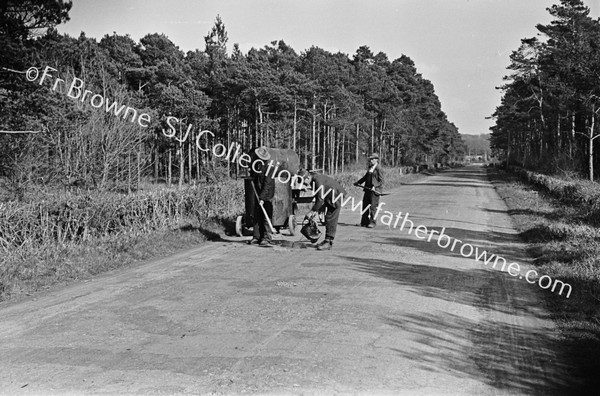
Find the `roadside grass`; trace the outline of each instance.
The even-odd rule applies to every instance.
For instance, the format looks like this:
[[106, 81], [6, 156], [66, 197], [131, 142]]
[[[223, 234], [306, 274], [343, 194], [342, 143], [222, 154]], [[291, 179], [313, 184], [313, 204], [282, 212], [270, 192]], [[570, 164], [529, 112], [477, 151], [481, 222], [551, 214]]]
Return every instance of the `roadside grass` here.
[[[582, 199], [573, 204], [567, 204], [567, 200], [554, 191], [532, 185], [515, 174], [497, 169], [489, 169], [488, 174], [500, 196], [506, 203], [515, 226], [529, 246], [529, 252], [535, 260], [540, 272], [570, 284], [573, 289], [570, 298], [552, 294], [548, 298], [548, 306], [559, 329], [568, 350], [567, 354], [579, 369], [574, 375], [583, 381], [585, 389], [596, 392], [600, 386], [600, 380], [597, 375], [600, 370], [600, 282], [600, 232], [596, 211], [588, 205], [582, 205]], [[587, 189], [594, 188], [586, 185]]]
[[168, 256], [182, 250], [189, 249], [208, 241], [219, 239], [219, 232], [222, 228], [221, 221], [213, 221], [202, 224], [191, 220], [167, 229], [144, 232], [125, 232], [78, 243], [72, 242], [64, 244], [48, 243], [34, 247], [24, 247], [15, 249], [1, 259], [0, 274], [0, 301], [17, 301], [42, 291], [64, 286], [72, 282], [89, 279], [98, 274], [150, 259]]
[[[243, 180], [237, 180], [205, 185], [185, 186], [181, 189], [163, 187], [129, 194], [98, 192], [46, 194], [24, 203], [0, 203], [0, 301], [15, 300], [74, 281], [89, 279], [95, 275], [141, 261], [172, 254], [176, 251], [193, 247], [207, 241], [219, 240], [222, 235], [235, 235], [235, 218], [244, 211]], [[417, 173], [406, 174], [406, 170], [397, 168], [385, 169], [385, 189], [391, 189], [427, 176]], [[333, 175], [355, 199], [362, 199], [362, 190], [351, 184], [364, 175], [365, 169]]]

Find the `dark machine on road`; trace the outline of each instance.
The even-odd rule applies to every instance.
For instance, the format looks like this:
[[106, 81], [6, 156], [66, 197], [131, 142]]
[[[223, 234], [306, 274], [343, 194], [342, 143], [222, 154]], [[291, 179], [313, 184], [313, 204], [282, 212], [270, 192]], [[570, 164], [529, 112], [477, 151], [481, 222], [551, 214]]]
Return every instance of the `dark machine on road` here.
[[[296, 234], [297, 221], [296, 218], [299, 203], [311, 203], [313, 196], [302, 197], [301, 193], [303, 189], [302, 185], [295, 185], [293, 176], [298, 173], [300, 166], [300, 162], [298, 154], [290, 149], [285, 149], [267, 148], [271, 159], [276, 166], [277, 170], [274, 175], [275, 183], [275, 196], [273, 202], [273, 210], [272, 227], [278, 232], [282, 229], [287, 229], [292, 237]], [[254, 218], [255, 208], [258, 204], [252, 184], [252, 176], [246, 176], [244, 180], [245, 214], [238, 217], [236, 221], [236, 232], [238, 236], [243, 236], [248, 227], [251, 227], [254, 223]], [[250, 153], [253, 162], [258, 158], [252, 149]]]

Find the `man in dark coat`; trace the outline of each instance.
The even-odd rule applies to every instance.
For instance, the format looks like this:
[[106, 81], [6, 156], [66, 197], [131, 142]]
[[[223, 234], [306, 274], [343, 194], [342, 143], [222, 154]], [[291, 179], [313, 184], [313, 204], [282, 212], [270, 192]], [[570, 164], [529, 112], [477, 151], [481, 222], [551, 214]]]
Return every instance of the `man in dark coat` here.
[[[258, 158], [256, 161], [256, 169], [260, 172], [253, 172], [253, 185], [258, 197], [259, 204], [255, 205], [254, 212], [253, 238], [247, 244], [258, 244], [261, 246], [272, 246], [272, 238], [271, 229], [269, 223], [273, 216], [273, 201], [275, 193], [275, 181], [271, 174], [268, 173], [266, 163], [270, 159], [270, 155], [264, 146], [254, 150]], [[268, 216], [268, 221], [261, 207], [262, 205]]]
[[[363, 188], [364, 194], [362, 204], [362, 208], [365, 209], [369, 204], [370, 206], [368, 211], [364, 211], [361, 220], [361, 226], [371, 228], [376, 225], [375, 215], [379, 204], [379, 197], [383, 190], [384, 179], [383, 172], [379, 164], [379, 158], [378, 154], [374, 153], [368, 157], [369, 163], [369, 168], [366, 174], [354, 184]], [[359, 186], [362, 182], [365, 186]]]
[[318, 250], [331, 250], [336, 233], [339, 216], [342, 206], [343, 197], [347, 194], [345, 190], [337, 181], [330, 177], [322, 174], [313, 174], [303, 170], [298, 174], [304, 178], [304, 184], [312, 185], [312, 189], [315, 194], [316, 202], [307, 216], [313, 219], [324, 205], [328, 209], [325, 218], [325, 225], [326, 229], [325, 238], [322, 242], [316, 245]]

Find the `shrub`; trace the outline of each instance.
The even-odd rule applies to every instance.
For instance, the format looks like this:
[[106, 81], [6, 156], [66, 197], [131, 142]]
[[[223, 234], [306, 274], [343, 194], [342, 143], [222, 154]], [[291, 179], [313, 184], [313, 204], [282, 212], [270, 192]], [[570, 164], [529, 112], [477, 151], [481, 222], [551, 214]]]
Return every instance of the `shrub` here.
[[0, 204], [0, 249], [8, 250], [26, 245], [35, 246], [51, 242], [62, 244], [83, 241], [135, 230], [143, 232], [165, 228], [178, 223], [187, 218], [198, 220], [201, 224], [209, 219], [226, 217], [241, 210], [243, 193], [241, 183], [232, 181], [210, 185], [203, 185], [187, 187], [177, 190], [166, 189], [140, 192], [127, 195], [107, 192], [86, 193], [79, 195], [68, 194], [62, 195], [50, 195], [37, 202], [26, 204], [21, 204], [14, 202]]

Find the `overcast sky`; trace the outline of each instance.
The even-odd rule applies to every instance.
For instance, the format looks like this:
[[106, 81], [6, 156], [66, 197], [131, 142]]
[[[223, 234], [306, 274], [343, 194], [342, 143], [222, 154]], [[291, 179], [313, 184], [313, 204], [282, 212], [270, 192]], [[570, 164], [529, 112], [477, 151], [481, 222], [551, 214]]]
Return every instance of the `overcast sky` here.
[[[69, 22], [57, 28], [61, 31], [77, 37], [83, 30], [88, 37], [102, 38], [106, 34], [129, 34], [136, 41], [148, 33], [164, 33], [182, 50], [204, 49], [204, 37], [213, 26], [216, 14], [220, 14], [228, 32], [230, 51], [234, 43], [238, 43], [244, 53], [252, 47], [262, 47], [272, 41], [282, 39], [299, 53], [314, 45], [333, 52], [340, 51], [352, 56], [361, 45], [368, 45], [374, 53], [383, 51], [391, 61], [405, 54], [415, 61], [418, 72], [431, 81], [449, 119], [464, 134], [488, 133], [493, 121], [484, 119], [493, 113], [500, 100], [500, 92], [494, 88], [501, 85], [511, 51], [519, 47], [520, 39], [536, 35], [535, 24], [548, 23], [551, 19], [546, 8], [560, 1], [535, 0], [265, 0], [74, 0]], [[598, 18], [600, 11], [600, 0], [585, 0], [593, 18]]]

